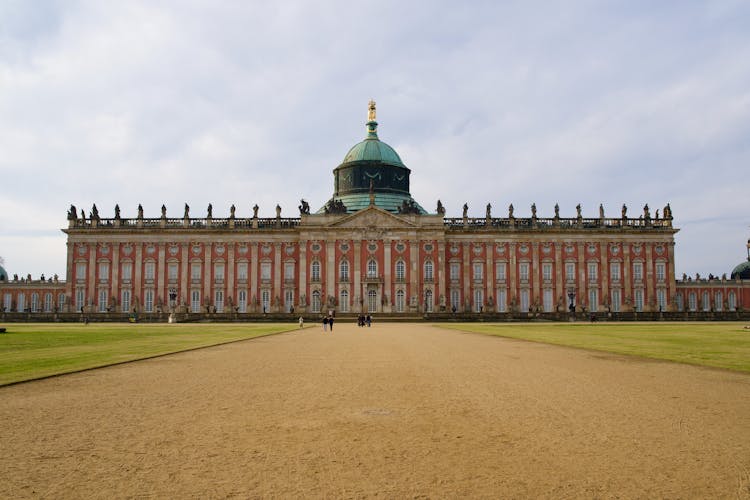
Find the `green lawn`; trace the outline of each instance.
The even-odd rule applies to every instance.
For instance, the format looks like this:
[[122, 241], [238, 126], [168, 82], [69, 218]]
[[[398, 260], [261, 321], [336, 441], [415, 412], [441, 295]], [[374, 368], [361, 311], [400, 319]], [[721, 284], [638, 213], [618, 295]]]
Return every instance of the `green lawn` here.
[[78, 324], [39, 323], [35, 324], [4, 324], [8, 331], [0, 335], [0, 385], [56, 374], [65, 373], [158, 355], [267, 335], [292, 330], [299, 327], [295, 324], [95, 324], [86, 325]]
[[508, 324], [467, 323], [444, 325], [439, 326], [464, 331], [609, 352], [740, 371], [750, 372], [750, 330], [743, 329], [746, 323], [723, 322], [711, 323], [597, 323], [593, 324], [567, 323], [544, 324], [540, 323]]

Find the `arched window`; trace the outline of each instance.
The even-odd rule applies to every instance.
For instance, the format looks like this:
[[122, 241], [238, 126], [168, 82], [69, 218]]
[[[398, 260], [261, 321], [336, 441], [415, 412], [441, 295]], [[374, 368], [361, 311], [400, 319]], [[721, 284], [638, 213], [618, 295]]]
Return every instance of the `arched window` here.
[[347, 260], [343, 259], [340, 263], [339, 267], [340, 281], [344, 281], [345, 282], [349, 281], [349, 264]]
[[377, 292], [374, 290], [369, 290], [368, 293], [368, 311], [366, 312], [376, 312], [377, 310]]
[[121, 299], [121, 312], [130, 312], [131, 306], [131, 294], [130, 290], [122, 290]]
[[723, 309], [723, 295], [721, 291], [715, 293], [715, 303], [714, 307], [716, 311], [722, 311]]
[[31, 296], [31, 312], [38, 312], [39, 306], [39, 297], [38, 293], [34, 292]]
[[424, 264], [424, 277], [425, 281], [432, 281], [433, 279], [433, 264], [431, 260], [427, 260]]
[[484, 294], [482, 289], [475, 289], [474, 294], [474, 308], [475, 312], [482, 312], [484, 304]]
[[398, 260], [395, 265], [395, 269], [396, 279], [398, 281], [404, 281], [405, 277], [405, 265], [403, 261], [402, 260]]
[[24, 312], [26, 307], [25, 301], [26, 302], [24, 293], [19, 293], [17, 297], [17, 311], [20, 312]]
[[689, 310], [692, 311], [696, 311], [697, 309], [697, 300], [696, 293], [694, 292], [690, 292], [688, 296], [688, 302]]
[[396, 293], [396, 311], [399, 312], [404, 312], [405, 302], [405, 295], [403, 290], [398, 290]]
[[349, 312], [349, 294], [347, 290], [341, 290], [339, 296], [339, 306], [340, 312], [344, 313]]
[[316, 260], [311, 263], [311, 280], [314, 281], [320, 281], [321, 266], [319, 261]]
[[247, 311], [247, 293], [245, 290], [241, 290], [238, 294], [238, 302], [239, 312], [242, 313], [246, 313]]
[[377, 278], [378, 274], [378, 269], [377, 262], [373, 259], [369, 259], [367, 265], [367, 277], [370, 278]]
[[316, 290], [312, 292], [312, 301], [311, 305], [312, 309], [312, 312], [316, 313], [320, 312], [321, 308], [321, 300], [320, 291]]
[[98, 296], [98, 312], [107, 312], [108, 302], [108, 293], [107, 289], [100, 289]]
[[734, 292], [735, 291], [729, 291], [727, 297], [728, 308], [731, 312], [732, 311], [736, 310], [736, 296]]
[[44, 312], [51, 312], [52, 310], [52, 302], [53, 298], [52, 297], [52, 293], [47, 292], [45, 295], [44, 300]]

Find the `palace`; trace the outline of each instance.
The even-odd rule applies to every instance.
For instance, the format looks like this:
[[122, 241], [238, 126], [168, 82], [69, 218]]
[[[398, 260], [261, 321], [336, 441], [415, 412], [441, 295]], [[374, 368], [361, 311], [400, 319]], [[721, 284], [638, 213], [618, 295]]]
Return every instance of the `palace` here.
[[95, 204], [88, 217], [72, 205], [68, 213], [66, 278], [37, 280], [0, 277], [3, 313], [79, 313], [116, 317], [136, 313], [141, 316], [208, 314], [236, 318], [279, 313], [318, 314], [332, 310], [342, 314], [364, 312], [393, 315], [485, 314], [510, 317], [566, 315], [571, 312], [617, 315], [687, 311], [737, 311], [750, 306], [750, 264], [730, 279], [676, 281], [674, 270], [674, 220], [669, 204], [652, 216], [648, 205], [634, 218], [623, 205], [619, 218], [605, 217], [602, 206], [598, 218], [583, 218], [579, 204], [575, 217], [561, 217], [556, 205], [553, 217], [539, 217], [533, 204], [530, 218], [515, 218], [512, 204], [504, 217], [495, 217], [488, 203], [482, 217], [469, 217], [466, 204], [461, 217], [447, 217], [439, 200], [433, 213], [426, 210], [410, 196], [409, 171], [395, 150], [378, 138], [375, 103], [370, 101], [365, 139], [353, 146], [334, 170], [333, 196], [315, 213], [303, 199], [297, 217], [282, 217], [279, 205], [273, 218], [260, 218], [256, 204], [251, 217], [237, 214], [233, 205], [227, 217], [214, 217], [210, 204], [205, 217], [194, 218], [186, 204], [181, 217], [170, 217], [163, 205], [160, 217], [146, 218], [140, 205], [136, 218], [123, 218], [117, 205], [111, 218], [101, 217]]

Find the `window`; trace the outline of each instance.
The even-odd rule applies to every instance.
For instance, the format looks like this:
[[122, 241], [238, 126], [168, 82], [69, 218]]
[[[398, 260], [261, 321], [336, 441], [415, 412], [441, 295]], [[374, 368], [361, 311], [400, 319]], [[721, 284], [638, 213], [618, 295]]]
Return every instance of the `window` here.
[[214, 278], [216, 282], [223, 282], [225, 274], [225, 267], [224, 263], [215, 263], [214, 266]]
[[529, 277], [529, 264], [527, 263], [521, 263], [519, 266], [519, 277], [521, 281], [528, 281]]
[[733, 311], [737, 310], [736, 309], [736, 296], [734, 292], [735, 291], [730, 291], [727, 296], [728, 310]]
[[702, 300], [703, 310], [705, 311], [709, 311], [711, 307], [710, 303], [709, 294], [706, 290], [705, 292], [703, 292]]
[[452, 289], [451, 292], [451, 307], [452, 311], [461, 311], [460, 295], [460, 291], [457, 289]]
[[4, 294], [3, 303], [3, 311], [11, 311], [12, 303], [12, 296], [9, 292]]
[[86, 278], [86, 263], [80, 262], [76, 264], [76, 279], [79, 280], [85, 280]]
[[178, 264], [171, 261], [168, 265], [168, 280], [173, 282], [178, 280]]
[[[269, 312], [270, 306], [270, 291], [266, 289], [264, 289], [261, 293], [261, 299], [263, 311], [265, 313]], [[320, 311], [316, 311], [314, 312], [318, 312]]]
[[552, 279], [552, 264], [550, 263], [543, 263], [542, 266], [542, 276], [544, 281], [549, 283]]
[[195, 262], [191, 264], [191, 280], [194, 282], [200, 282], [201, 274], [201, 265], [199, 262]]
[[611, 308], [613, 312], [620, 312], [621, 308], [621, 292], [618, 288], [611, 291]]
[[665, 264], [661, 262], [657, 263], [656, 264], [656, 278], [658, 282], [664, 282], [665, 280]]
[[[722, 311], [723, 309], [723, 297], [722, 292], [717, 292], [715, 293], [714, 302], [714, 309], [717, 311]], [[32, 305], [33, 303], [33, 295], [32, 297]], [[33, 309], [33, 304], [32, 307]]]
[[474, 311], [478, 313], [482, 312], [484, 304], [484, 295], [482, 289], [474, 289]]
[[614, 262], [610, 264], [610, 277], [613, 282], [621, 281], [620, 280], [620, 263], [618, 262]]
[[399, 289], [396, 293], [396, 312], [404, 312], [405, 302], [405, 298], [404, 291]]
[[507, 294], [505, 289], [500, 289], [497, 293], [497, 308], [498, 312], [507, 312]]
[[132, 278], [132, 263], [128, 262], [124, 262], [122, 265], [122, 280], [125, 282], [129, 282]]
[[178, 304], [177, 303], [178, 292], [176, 288], [170, 288], [168, 291], [168, 295], [169, 305], [170, 307], [174, 307]]
[[396, 263], [395, 268], [396, 280], [399, 281], [404, 281], [405, 277], [405, 265], [403, 261], [399, 259]]
[[503, 262], [498, 262], [500, 263], [496, 263], [496, 280], [501, 281], [507, 280], [506, 279], [506, 264]]
[[591, 283], [596, 283], [598, 279], [597, 264], [595, 263], [589, 263], [588, 266], [588, 281]]
[[[271, 279], [271, 263], [269, 262], [262, 262], [260, 268], [261, 266], [261, 280], [264, 281], [270, 281]], [[318, 271], [318, 280], [319, 278], [319, 269]], [[319, 263], [317, 263], [318, 265], [318, 269], [319, 267]], [[315, 264], [314, 262], [313, 265]]]
[[247, 280], [248, 270], [248, 265], [246, 262], [242, 262], [238, 264], [237, 273], [238, 271], [238, 280], [245, 281]]
[[575, 280], [575, 263], [569, 262], [570, 263], [566, 263], [565, 267], [566, 273], [566, 281], [570, 282], [574, 282]]
[[529, 291], [526, 289], [522, 289], [520, 293], [520, 308], [521, 312], [529, 312], [530, 307], [529, 300]]
[[238, 293], [238, 311], [241, 313], [246, 313], [247, 311], [247, 292], [244, 290], [240, 290]]
[[634, 292], [634, 308], [636, 312], [642, 312], [643, 308], [643, 301], [644, 299], [643, 294], [643, 290], [641, 289], [636, 289]]
[[285, 281], [294, 281], [295, 273], [295, 263], [293, 262], [286, 262], [284, 266], [284, 277]]
[[197, 313], [201, 312], [201, 295], [199, 290], [192, 290], [191, 295], [191, 310], [193, 313]]
[[430, 290], [426, 290], [425, 293], [425, 312], [429, 313], [433, 312], [433, 292]]
[[[321, 281], [320, 280], [321, 266], [319, 261], [316, 260], [311, 263], [311, 280], [315, 282]], [[269, 274], [270, 275], [270, 271]], [[269, 277], [270, 280], [270, 276]]]
[[320, 312], [321, 308], [321, 300], [320, 291], [316, 290], [312, 292], [312, 301], [311, 305], [312, 309], [312, 312], [316, 313]]
[[153, 261], [149, 261], [145, 263], [145, 280], [148, 281], [152, 281], [154, 280], [155, 270], [155, 264]]
[[294, 291], [290, 289], [286, 289], [284, 293], [284, 297], [285, 311], [290, 313], [294, 305]]
[[349, 312], [349, 294], [347, 290], [341, 290], [339, 296], [339, 308], [342, 313], [346, 313]]
[[450, 266], [450, 279], [453, 280], [459, 280], [460, 272], [460, 263], [451, 263]]
[[666, 290], [664, 289], [657, 289], [657, 301], [659, 309], [660, 312], [666, 310], [667, 305], [666, 296]]
[[53, 297], [51, 293], [49, 293], [49, 292], [45, 294], [44, 301], [44, 312], [51, 312], [52, 310]]
[[214, 306], [217, 313], [221, 313], [224, 312], [224, 291], [222, 290], [217, 290], [215, 291], [214, 302]]
[[76, 291], [76, 301], [75, 303], [76, 307], [76, 311], [80, 311], [83, 306], [84, 308], [85, 304], [85, 289], [83, 288], [77, 288]]
[[25, 312], [26, 307], [25, 300], [25, 295], [24, 293], [20, 293], [18, 294], [17, 303], [17, 311], [20, 312]]
[[153, 312], [154, 300], [154, 293], [153, 289], [146, 289], [144, 295], [145, 299], [144, 300], [144, 311], [148, 313]]
[[639, 281], [643, 279], [642, 277], [643, 273], [643, 264], [640, 262], [637, 262], [633, 263], [633, 279], [637, 281]]
[[553, 312], [553, 293], [552, 289], [544, 289], [543, 294], [543, 308], [544, 312]]
[[677, 304], [677, 310], [681, 312], [684, 311], [684, 298], [682, 294], [677, 294], [676, 298]]
[[[378, 269], [377, 262], [373, 259], [369, 259], [367, 265], [367, 277], [370, 278], [377, 278], [378, 274]], [[372, 312], [375, 309], [371, 309]]]
[[38, 293], [34, 292], [31, 296], [31, 312], [38, 312], [39, 306], [39, 297]]
[[374, 290], [369, 290], [367, 296], [368, 300], [367, 303], [368, 307], [367, 312], [376, 312], [377, 310], [377, 292]]
[[107, 308], [108, 294], [106, 289], [101, 289], [99, 290], [98, 301], [98, 308], [99, 312], [106, 312]]
[[697, 297], [695, 292], [690, 292], [688, 296], [688, 306], [690, 311], [696, 311], [697, 309]]
[[345, 259], [340, 262], [339, 271], [340, 277], [340, 281], [348, 282], [349, 280], [349, 265], [348, 261]]
[[594, 289], [590, 289], [589, 292], [589, 311], [592, 312], [597, 312], [598, 310], [598, 290]]
[[131, 294], [130, 290], [123, 290], [121, 294], [121, 311], [124, 312], [130, 312], [131, 306]]
[[473, 266], [473, 280], [478, 281], [482, 281], [483, 279], [483, 264], [481, 263], [474, 263]]
[[65, 295], [64, 293], [60, 293], [58, 296], [58, 310], [62, 311], [64, 307], [66, 302]]
[[434, 279], [433, 276], [433, 264], [431, 260], [427, 260], [424, 264], [424, 277], [425, 281], [431, 281]]
[[99, 280], [100, 282], [104, 282], [108, 281], [109, 277], [109, 263], [101, 262], [103, 263], [99, 263]]

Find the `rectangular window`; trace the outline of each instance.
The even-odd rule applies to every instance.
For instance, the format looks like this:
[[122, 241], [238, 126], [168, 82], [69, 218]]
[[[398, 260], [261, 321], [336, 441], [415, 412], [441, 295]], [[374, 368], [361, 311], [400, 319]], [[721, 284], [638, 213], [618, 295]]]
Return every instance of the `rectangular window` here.
[[168, 268], [168, 277], [169, 281], [177, 281], [178, 275], [178, 264], [176, 263], [169, 263]]
[[25, 312], [26, 306], [25, 294], [23, 293], [19, 293], [17, 297], [17, 311], [20, 312]]
[[596, 283], [598, 279], [597, 264], [595, 263], [589, 263], [588, 266], [588, 281], [591, 283]]
[[216, 290], [215, 293], [214, 302], [214, 306], [217, 313], [221, 313], [224, 312], [224, 294], [223, 290]]
[[643, 308], [643, 290], [641, 289], [636, 289], [634, 292], [634, 305], [635, 311], [640, 312], [642, 312]]
[[496, 263], [496, 280], [501, 281], [507, 280], [506, 279], [506, 264], [503, 262], [500, 262]]
[[598, 310], [598, 290], [594, 289], [590, 289], [589, 292], [589, 308], [590, 312], [597, 312]]
[[665, 289], [657, 289], [657, 301], [659, 309], [660, 312], [665, 311], [667, 306], [666, 299], [666, 293]]
[[214, 265], [214, 278], [216, 282], [223, 282], [223, 281], [225, 277], [225, 267], [224, 263], [217, 263], [215, 264]]
[[32, 293], [31, 298], [31, 312], [38, 312], [39, 306], [39, 297], [38, 293]]
[[76, 263], [76, 279], [79, 280], [85, 280], [86, 278], [86, 271], [87, 267], [86, 263]]
[[610, 277], [613, 282], [621, 281], [620, 280], [620, 263], [618, 262], [614, 262], [610, 264]]
[[525, 313], [529, 312], [530, 305], [529, 304], [529, 291], [526, 289], [522, 289], [520, 293], [520, 308], [521, 312]]
[[347, 260], [342, 260], [340, 264], [340, 281], [344, 281], [345, 282], [349, 280], [349, 264]]
[[3, 303], [3, 310], [4, 312], [9, 311], [11, 310], [12, 302], [12, 296], [9, 292], [4, 294]]
[[107, 305], [108, 297], [107, 290], [105, 289], [100, 289], [99, 292], [98, 300], [99, 312], [106, 312], [108, 304]]
[[717, 311], [722, 311], [723, 309], [723, 297], [721, 292], [716, 292], [715, 296], [714, 305], [714, 309]]
[[261, 265], [261, 279], [263, 280], [270, 281], [271, 279], [271, 263], [269, 262], [262, 262]]
[[81, 311], [81, 310], [85, 305], [85, 289], [83, 288], [77, 288], [76, 291], [76, 311]]
[[193, 290], [191, 293], [191, 311], [194, 313], [199, 313], [201, 310], [201, 296], [199, 290]]
[[696, 292], [690, 292], [688, 296], [688, 300], [689, 310], [692, 311], [696, 311], [697, 309], [697, 297], [695, 293]]
[[339, 308], [342, 313], [350, 312], [349, 311], [349, 295], [347, 290], [341, 290], [340, 295], [339, 304]]
[[451, 263], [450, 266], [450, 279], [453, 280], [459, 280], [460, 274], [460, 264], [458, 263]]
[[[263, 289], [261, 295], [261, 299], [262, 303], [263, 313], [265, 313], [269, 312], [270, 302], [270, 294], [269, 290], [268, 290]], [[319, 312], [320, 310], [320, 305], [319, 303], [316, 311], [314, 306], [314, 312]]]
[[665, 264], [660, 262], [661, 263], [656, 263], [656, 278], [658, 282], [664, 282], [665, 278]]
[[552, 289], [544, 289], [543, 294], [543, 308], [544, 312], [553, 312], [553, 293]]
[[241, 313], [246, 313], [247, 311], [247, 292], [244, 290], [242, 290], [238, 292], [238, 304], [239, 310], [237, 310]]
[[474, 312], [478, 313], [483, 311], [484, 300], [483, 299], [483, 290], [481, 289], [475, 289], [474, 294]]
[[201, 264], [198, 262], [196, 262], [191, 264], [191, 280], [194, 282], [200, 282], [201, 276]]
[[126, 262], [122, 264], [122, 280], [125, 282], [129, 282], [132, 278], [132, 263]]
[[424, 264], [424, 276], [426, 281], [432, 281], [433, 279], [433, 265], [432, 261], [426, 261]]
[[286, 262], [284, 268], [284, 279], [287, 281], [292, 281], [294, 280], [295, 270], [295, 264], [292, 262]]
[[288, 288], [285, 292], [285, 312], [291, 312], [292, 309], [294, 304], [294, 291]]
[[474, 263], [473, 266], [473, 279], [476, 281], [482, 281], [483, 279], [483, 264], [481, 263]]
[[711, 307], [709, 296], [709, 294], [707, 291], [703, 291], [702, 299], [703, 311], [709, 311]]
[[552, 279], [552, 264], [550, 263], [543, 263], [542, 268], [543, 280], [546, 282], [550, 282]]
[[527, 263], [521, 263], [519, 266], [519, 276], [521, 281], [528, 281], [529, 277], [529, 264]]
[[395, 271], [397, 281], [403, 281], [405, 278], [405, 265], [403, 261], [400, 260], [396, 262], [395, 268], [396, 272]]
[[643, 272], [643, 264], [639, 262], [635, 262], [634, 264], [633, 262], [633, 279], [637, 281], [638, 281], [642, 280]]
[[121, 296], [121, 311], [124, 312], [130, 312], [131, 306], [131, 294], [130, 290], [123, 290]]
[[614, 313], [615, 312], [620, 312], [621, 306], [621, 293], [619, 289], [614, 289], [611, 293], [612, 298], [611, 303], [612, 301], [611, 308]]
[[144, 300], [144, 310], [149, 313], [153, 312], [154, 298], [154, 291], [151, 289], [146, 289], [144, 295], [145, 299]]
[[459, 290], [455, 289], [451, 289], [451, 308], [453, 312], [460, 311], [461, 309], [460, 298], [460, 294]]
[[101, 282], [105, 282], [109, 280], [109, 263], [99, 263], [99, 281]]
[[500, 289], [497, 293], [497, 308], [498, 312], [506, 312], [507, 308], [507, 294], [505, 289]]
[[44, 311], [47, 312], [51, 312], [52, 310], [52, 300], [53, 298], [51, 293], [47, 293], [45, 294], [44, 303]]
[[245, 281], [247, 280], [248, 270], [248, 264], [245, 262], [243, 262], [238, 264], [237, 273], [238, 271], [238, 280], [242, 280]]
[[154, 280], [155, 272], [155, 263], [150, 261], [145, 263], [145, 280], [149, 281], [153, 281]]
[[575, 280], [575, 263], [566, 263], [565, 267], [566, 273], [566, 281], [570, 282], [574, 282]]
[[65, 294], [64, 293], [60, 293], [58, 296], [58, 310], [62, 312], [66, 302], [65, 298]]

